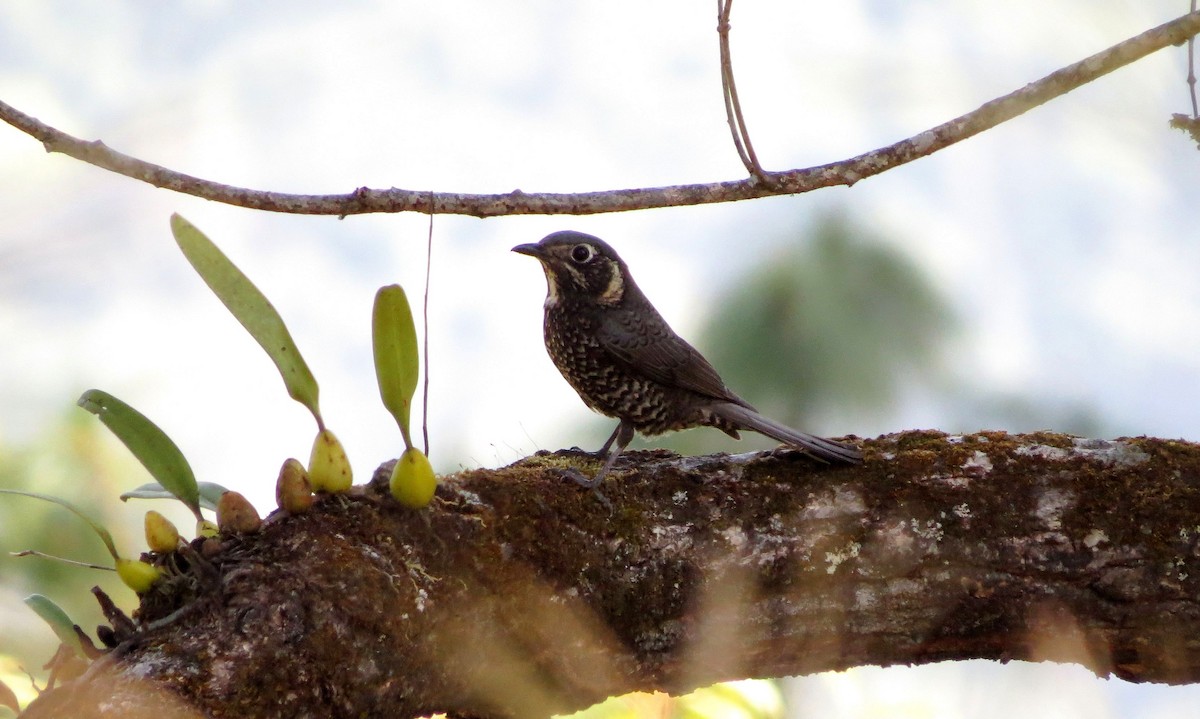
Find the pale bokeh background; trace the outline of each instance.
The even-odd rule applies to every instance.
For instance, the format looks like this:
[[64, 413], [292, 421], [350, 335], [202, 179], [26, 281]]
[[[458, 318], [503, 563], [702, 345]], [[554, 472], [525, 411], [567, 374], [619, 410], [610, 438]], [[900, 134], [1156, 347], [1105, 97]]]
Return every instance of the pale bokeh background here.
[[[577, 218], [435, 218], [432, 305], [431, 457], [440, 470], [505, 464], [534, 451], [587, 443], [586, 410], [546, 359], [540, 336], [544, 283], [536, 264], [507, 250], [563, 227], [599, 234], [619, 248], [649, 296], [682, 334], [690, 337], [745, 270], [803, 233], [820, 214], [838, 210], [906, 256], [951, 304], [962, 326], [945, 355], [964, 388], [1086, 408], [1104, 433], [1198, 438], [1200, 422], [1199, 154], [1185, 135], [1166, 129], [1169, 113], [1188, 111], [1183, 49], [1164, 51], [982, 136], [852, 188], [737, 204]], [[745, 174], [729, 141], [720, 94], [714, 2], [517, 3], [229, 2], [84, 4], [42, 0], [0, 5], [0, 99], [69, 132], [184, 172], [236, 185], [290, 192], [345, 192], [359, 186], [487, 192], [591, 190], [721, 180]], [[346, 444], [360, 478], [398, 451], [399, 435], [378, 401], [370, 360], [368, 311], [377, 286], [398, 281], [417, 294], [423, 281], [426, 216], [307, 218], [253, 212], [172, 194], [45, 152], [33, 139], [3, 125], [0, 141], [0, 448], [43, 441], [88, 386], [110, 390], [159, 422], [183, 448], [200, 477], [240, 490], [266, 511], [281, 459], [306, 456], [313, 428], [306, 411], [288, 400], [271, 364], [191, 272], [169, 236], [167, 217], [177, 210], [214, 238], [278, 306], [321, 384], [324, 416]], [[779, 169], [835, 161], [912, 135], [1187, 10], [1185, 2], [1038, 0], [891, 3], [861, 0], [832, 3], [741, 2], [733, 10], [733, 55], [747, 122], [763, 165]], [[1193, 716], [1197, 692], [1089, 680], [1076, 668], [971, 665], [807, 679], [791, 695], [797, 716]], [[1033, 416], [1021, 427], [986, 413], [974, 417], [915, 387], [886, 412], [827, 412], [806, 431], [867, 435], [918, 427], [1026, 430], [1054, 424], [1056, 418]], [[17, 586], [0, 594], [0, 637], [30, 622]], [[145, 506], [117, 508], [136, 523]], [[1010, 700], [1029, 711], [996, 714]], [[124, 488], [146, 479], [132, 467]]]

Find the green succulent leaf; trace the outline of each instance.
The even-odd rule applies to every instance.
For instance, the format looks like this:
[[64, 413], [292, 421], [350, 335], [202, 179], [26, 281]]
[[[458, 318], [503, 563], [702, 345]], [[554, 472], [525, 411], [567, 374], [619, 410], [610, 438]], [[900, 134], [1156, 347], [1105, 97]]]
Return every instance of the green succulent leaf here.
[[0, 493], [30, 497], [53, 503], [68, 509], [86, 522], [97, 534], [105, 545], [108, 551], [115, 561], [119, 557], [111, 534], [100, 524], [80, 508], [64, 499], [48, 495], [20, 490], [8, 489], [0, 489]]
[[323, 427], [318, 400], [319, 390], [316, 380], [298, 350], [281, 316], [265, 296], [251, 281], [213, 242], [189, 222], [178, 214], [172, 214], [171, 228], [178, 245], [190, 263], [214, 293], [271, 358], [281, 375], [290, 396], [311, 411], [319, 426]]
[[110, 394], [93, 389], [83, 393], [78, 402], [79, 406], [96, 415], [126, 446], [145, 467], [155, 480], [199, 516], [199, 496], [197, 482], [190, 466], [176, 444], [156, 425], [135, 409]]
[[87, 659], [80, 639], [76, 630], [76, 625], [62, 608], [50, 599], [40, 594], [32, 594], [24, 599], [25, 603], [42, 619], [48, 624], [60, 641], [72, 649], [81, 658]]
[[[120, 495], [120, 500], [125, 501], [132, 499], [174, 499], [175, 495], [157, 482], [150, 482], [139, 486]], [[200, 507], [212, 511], [216, 511], [216, 505], [221, 495], [230, 490], [219, 484], [201, 481], [198, 485]]]
[[412, 447], [410, 436], [410, 417], [412, 401], [417, 386], [419, 373], [418, 342], [412, 313], [404, 290], [400, 285], [389, 285], [379, 289], [375, 297], [372, 317], [374, 360], [380, 394], [384, 405], [397, 421], [407, 449]]

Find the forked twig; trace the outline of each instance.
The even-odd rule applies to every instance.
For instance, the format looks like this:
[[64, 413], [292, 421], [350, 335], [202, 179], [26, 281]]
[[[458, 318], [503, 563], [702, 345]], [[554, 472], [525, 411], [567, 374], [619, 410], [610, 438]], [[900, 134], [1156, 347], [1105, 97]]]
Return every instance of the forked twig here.
[[722, 89], [727, 118], [735, 147], [745, 167], [752, 176], [768, 184], [772, 183], [758, 161], [744, 119], [733, 74], [729, 38], [730, 26], [729, 19], [731, 10], [732, 0], [717, 0], [718, 10], [718, 27]]

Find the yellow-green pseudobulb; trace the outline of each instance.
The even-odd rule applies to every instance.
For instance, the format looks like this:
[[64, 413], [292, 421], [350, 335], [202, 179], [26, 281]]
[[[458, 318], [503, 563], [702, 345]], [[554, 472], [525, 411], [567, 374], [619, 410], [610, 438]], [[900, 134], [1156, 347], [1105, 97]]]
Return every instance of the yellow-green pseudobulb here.
[[119, 558], [116, 561], [116, 570], [119, 577], [125, 584], [139, 595], [145, 593], [161, 576], [160, 569], [144, 561]]
[[431, 466], [425, 455], [418, 448], [408, 448], [396, 462], [390, 478], [389, 487], [394, 498], [402, 504], [410, 508], [419, 509], [428, 505], [435, 493], [437, 481]]
[[301, 514], [308, 511], [313, 503], [312, 488], [307, 471], [299, 461], [293, 458], [289, 458], [283, 463], [277, 480], [276, 493], [277, 505], [289, 514]]
[[317, 435], [312, 446], [308, 470], [309, 480], [314, 491], [332, 493], [346, 492], [352, 485], [352, 471], [346, 454], [339, 440], [329, 429], [323, 429]]
[[180, 536], [178, 530], [173, 523], [160, 513], [154, 510], [150, 510], [145, 514], [144, 525], [145, 537], [150, 550], [159, 553], [169, 553], [176, 550], [180, 541]]
[[196, 536], [204, 538], [210, 538], [218, 536], [219, 532], [219, 529], [216, 523], [206, 519], [199, 519], [196, 524]]
[[261, 519], [255, 509], [243, 495], [234, 491], [229, 491], [222, 494], [218, 502], [216, 512], [218, 528], [223, 532], [231, 534], [249, 534], [258, 531], [261, 525]]

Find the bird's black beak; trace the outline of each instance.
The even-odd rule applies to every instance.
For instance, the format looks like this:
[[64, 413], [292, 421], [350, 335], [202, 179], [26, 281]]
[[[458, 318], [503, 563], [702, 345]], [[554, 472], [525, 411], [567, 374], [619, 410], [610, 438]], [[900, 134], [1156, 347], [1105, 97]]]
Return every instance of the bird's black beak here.
[[538, 259], [542, 259], [546, 256], [542, 247], [536, 243], [528, 243], [515, 246], [511, 251], [533, 257]]

